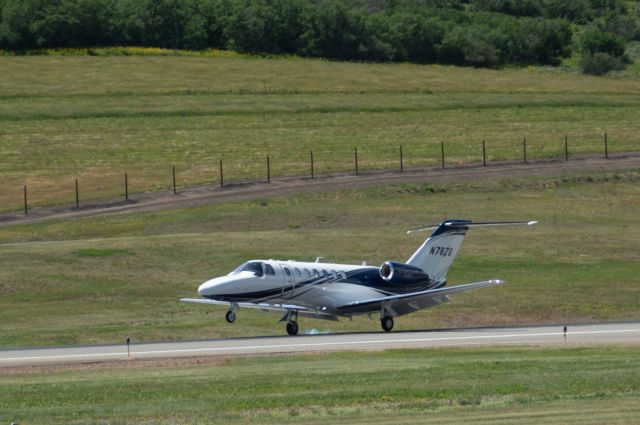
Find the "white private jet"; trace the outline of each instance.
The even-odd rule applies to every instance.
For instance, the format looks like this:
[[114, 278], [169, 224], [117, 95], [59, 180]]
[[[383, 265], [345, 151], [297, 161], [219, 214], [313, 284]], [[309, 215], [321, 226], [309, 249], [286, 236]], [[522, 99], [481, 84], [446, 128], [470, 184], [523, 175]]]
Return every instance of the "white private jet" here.
[[448, 296], [456, 293], [505, 283], [497, 279], [446, 287], [446, 276], [467, 231], [470, 227], [512, 225], [531, 225], [538, 222], [473, 222], [465, 220], [451, 219], [437, 225], [406, 231], [410, 233], [431, 229], [436, 229], [405, 263], [386, 261], [380, 267], [326, 263], [310, 262], [267, 260], [252, 260], [243, 264], [227, 275], [206, 281], [199, 286], [198, 292], [202, 299], [184, 298], [180, 301], [227, 306], [226, 320], [230, 323], [235, 322], [237, 309], [249, 308], [285, 313], [280, 321], [285, 322], [288, 335], [296, 335], [298, 331], [298, 316], [338, 321], [340, 317], [379, 313], [382, 328], [388, 332], [392, 330], [395, 318], [418, 310], [448, 302]]

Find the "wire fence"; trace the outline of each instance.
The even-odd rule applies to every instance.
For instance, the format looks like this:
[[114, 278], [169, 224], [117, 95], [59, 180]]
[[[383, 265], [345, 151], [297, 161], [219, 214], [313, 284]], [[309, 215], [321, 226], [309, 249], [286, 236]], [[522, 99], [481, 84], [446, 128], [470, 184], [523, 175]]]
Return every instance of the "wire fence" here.
[[336, 150], [311, 149], [289, 150], [285, 152], [252, 152], [221, 155], [216, 161], [199, 162], [179, 161], [150, 161], [143, 166], [138, 165], [130, 170], [99, 169], [70, 176], [55, 176], [34, 177], [21, 184], [13, 184], [3, 190], [3, 211], [22, 211], [27, 215], [32, 208], [47, 205], [71, 205], [76, 208], [107, 202], [134, 202], [136, 194], [157, 190], [168, 190], [178, 195], [181, 189], [204, 185], [224, 188], [242, 183], [268, 182], [281, 178], [306, 178], [313, 179], [323, 176], [348, 173], [355, 174], [387, 171], [404, 172], [426, 168], [445, 168], [471, 164], [487, 166], [499, 162], [519, 162], [524, 163], [552, 159], [567, 161], [579, 155], [602, 155], [603, 158], [640, 151], [634, 143], [612, 141], [608, 134], [604, 133], [596, 138], [572, 142], [570, 135], [552, 142], [526, 138], [509, 143], [493, 143], [487, 139], [473, 144], [449, 143], [445, 142], [424, 144], [352, 146]]

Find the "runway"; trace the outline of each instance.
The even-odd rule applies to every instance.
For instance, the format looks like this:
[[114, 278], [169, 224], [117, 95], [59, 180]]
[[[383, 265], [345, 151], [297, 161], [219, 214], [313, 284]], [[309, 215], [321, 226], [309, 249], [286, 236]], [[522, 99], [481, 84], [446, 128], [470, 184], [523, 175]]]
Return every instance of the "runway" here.
[[77, 346], [7, 350], [0, 351], [0, 367], [39, 365], [62, 363], [82, 363], [134, 359], [145, 359], [196, 356], [222, 356], [337, 351], [380, 350], [399, 348], [421, 348], [518, 345], [570, 346], [594, 344], [605, 344], [640, 343], [640, 322], [602, 324], [569, 325], [565, 336], [562, 325], [501, 328], [480, 328], [445, 330], [367, 333], [347, 333], [339, 334], [243, 338], [194, 341], [130, 344], [128, 351], [125, 343], [118, 345]]

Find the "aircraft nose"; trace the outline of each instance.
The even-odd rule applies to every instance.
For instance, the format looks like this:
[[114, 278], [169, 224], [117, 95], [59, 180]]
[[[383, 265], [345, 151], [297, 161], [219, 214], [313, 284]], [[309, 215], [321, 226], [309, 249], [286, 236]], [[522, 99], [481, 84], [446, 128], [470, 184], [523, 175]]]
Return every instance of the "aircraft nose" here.
[[216, 295], [216, 286], [217, 286], [219, 282], [217, 278], [213, 279], [211, 279], [201, 284], [198, 288], [198, 293], [199, 295], [204, 297]]

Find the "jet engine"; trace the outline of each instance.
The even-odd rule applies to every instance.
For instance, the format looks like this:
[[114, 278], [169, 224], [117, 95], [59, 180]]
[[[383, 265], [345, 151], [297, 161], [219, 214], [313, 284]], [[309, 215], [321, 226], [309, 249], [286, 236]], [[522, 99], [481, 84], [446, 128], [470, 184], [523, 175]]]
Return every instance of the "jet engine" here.
[[417, 267], [401, 263], [391, 261], [387, 261], [381, 265], [379, 272], [382, 279], [392, 284], [403, 285], [410, 285], [425, 282], [429, 280], [429, 276], [421, 269]]

